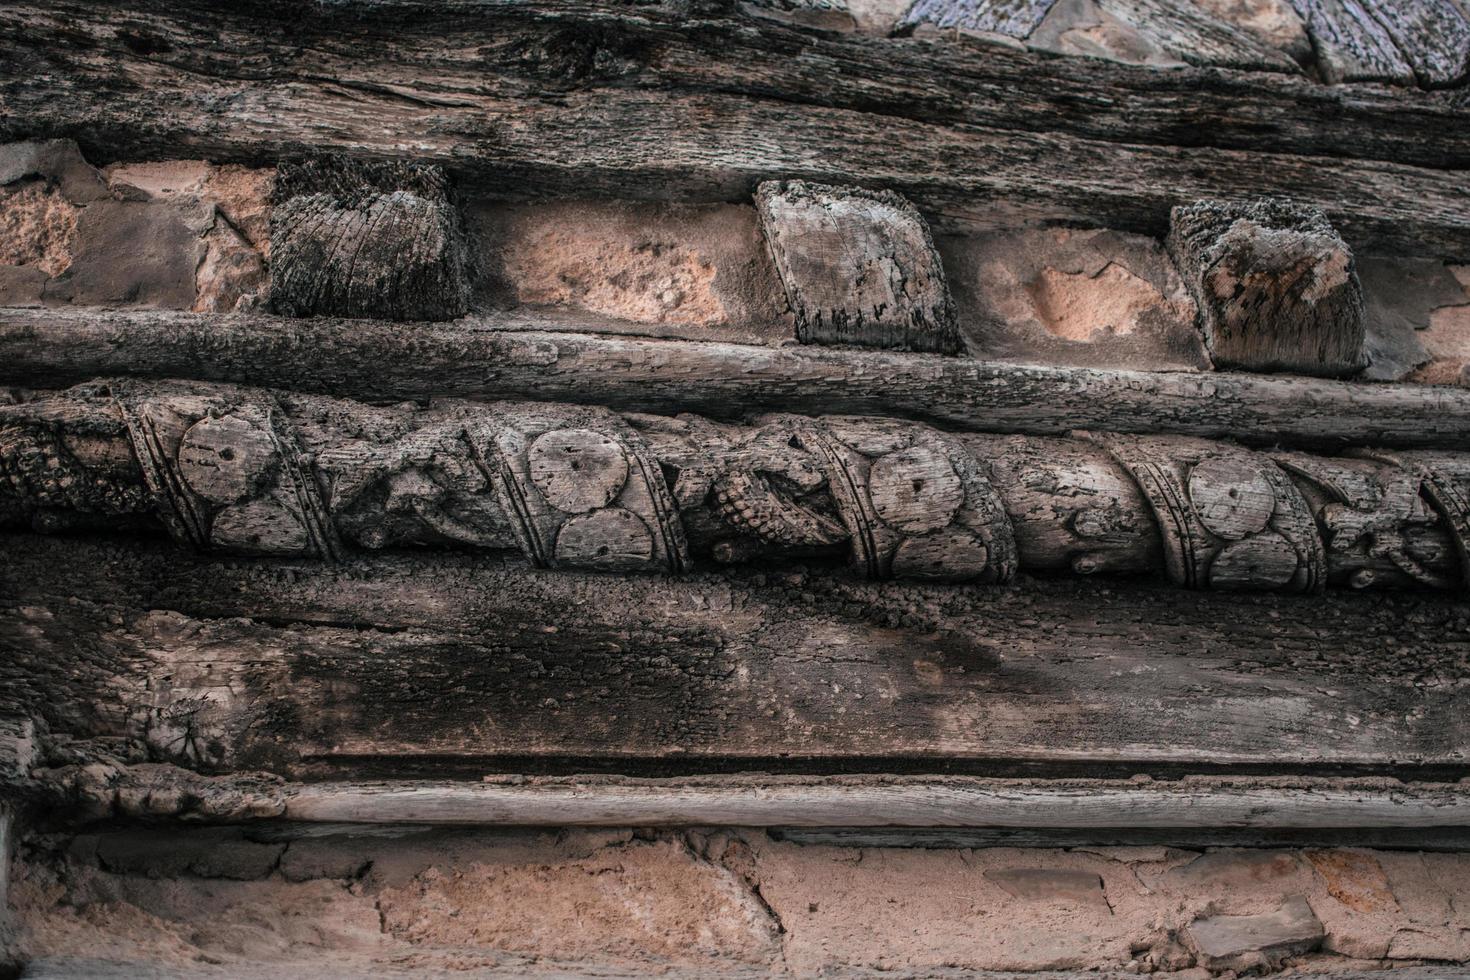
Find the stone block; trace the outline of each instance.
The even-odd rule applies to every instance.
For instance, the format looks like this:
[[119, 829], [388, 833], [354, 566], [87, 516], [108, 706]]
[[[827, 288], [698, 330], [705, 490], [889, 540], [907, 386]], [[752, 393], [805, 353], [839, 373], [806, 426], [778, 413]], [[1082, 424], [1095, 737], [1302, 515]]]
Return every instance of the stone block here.
[[940, 238], [939, 247], [948, 269], [962, 331], [972, 352], [987, 360], [1132, 370], [1209, 370], [1211, 365], [1195, 322], [1196, 306], [1159, 242], [1144, 236], [1105, 230], [1055, 228], [990, 232], [983, 235]]
[[1289, 899], [1274, 911], [1255, 915], [1214, 915], [1198, 917], [1186, 928], [1186, 935], [1204, 966], [1214, 971], [1274, 968], [1286, 957], [1310, 952], [1320, 944], [1324, 935], [1323, 927], [1305, 898], [1298, 896]]

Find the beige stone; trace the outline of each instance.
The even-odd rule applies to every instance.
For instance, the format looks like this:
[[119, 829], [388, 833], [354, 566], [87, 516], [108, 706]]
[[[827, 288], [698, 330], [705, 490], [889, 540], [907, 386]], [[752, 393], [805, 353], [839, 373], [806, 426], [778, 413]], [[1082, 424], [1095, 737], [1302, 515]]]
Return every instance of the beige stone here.
[[987, 360], [1146, 370], [1198, 370], [1210, 368], [1195, 321], [1195, 305], [1158, 241], [1143, 236], [1107, 231], [1055, 228], [995, 232], [981, 235], [942, 239], [939, 243], [963, 330], [974, 355]]
[[481, 304], [503, 308], [518, 306], [566, 312], [579, 329], [755, 343], [776, 343], [794, 338], [794, 326], [784, 310], [781, 287], [760, 239], [753, 207], [726, 205], [691, 207], [607, 202], [557, 202], [532, 205], [471, 204], [465, 218], [474, 236], [482, 273], [477, 291]]

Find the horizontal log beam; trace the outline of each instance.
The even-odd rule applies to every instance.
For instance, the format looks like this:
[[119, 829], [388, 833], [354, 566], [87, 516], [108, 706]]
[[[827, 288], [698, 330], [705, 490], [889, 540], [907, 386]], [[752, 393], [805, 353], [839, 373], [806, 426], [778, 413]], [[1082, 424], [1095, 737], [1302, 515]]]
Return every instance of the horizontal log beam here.
[[52, 388], [112, 375], [230, 381], [383, 403], [444, 397], [480, 399], [520, 398], [602, 404], [622, 410], [674, 413], [692, 411], [726, 419], [734, 409], [903, 416], [961, 430], [1058, 435], [1081, 429], [1233, 438], [1249, 444], [1333, 448], [1361, 445], [1470, 449], [1470, 390], [1402, 384], [1372, 384], [1220, 372], [1196, 374], [1021, 366], [928, 355], [654, 340], [564, 332], [578, 322], [515, 312], [475, 316], [451, 323], [402, 325], [377, 321], [146, 311], [0, 309], [0, 384]]
[[[5, 8], [0, 55], [12, 66], [0, 88], [8, 110], [0, 137], [72, 136], [106, 158], [203, 156], [222, 161], [268, 162], [280, 156], [325, 151], [438, 163], [496, 196], [523, 197], [552, 193], [683, 200], [746, 200], [759, 180], [787, 177], [898, 190], [943, 226], [1060, 219], [1160, 233], [1171, 205], [1198, 198], [1279, 194], [1322, 207], [1355, 249], [1470, 257], [1470, 225], [1461, 178], [1400, 162], [1464, 165], [1464, 104], [1454, 96], [1342, 92], [1287, 77], [1212, 71], [1159, 72], [1054, 62], [989, 47], [976, 51], [917, 41], [839, 38], [751, 20], [687, 17], [654, 7], [617, 15], [596, 4], [555, 13], [530, 3], [430, 11], [418, 6], [174, 5], [141, 1], [122, 9], [93, 2]], [[1372, 146], [1384, 161], [1345, 160], [1354, 147]], [[1206, 78], [1222, 82], [1204, 109], [1196, 103]], [[272, 29], [285, 15], [293, 23], [289, 36]], [[1343, 113], [1367, 117], [1361, 126], [1344, 125]], [[1099, 89], [1087, 79], [1094, 70], [1110, 80]], [[1219, 146], [1177, 146], [1209, 139]]]
[[602, 408], [535, 402], [455, 402], [379, 408], [353, 401], [208, 382], [114, 379], [50, 393], [30, 393], [0, 411], [0, 524], [43, 530], [153, 530], [210, 553], [336, 560], [347, 553], [407, 546], [518, 550], [537, 567], [673, 574], [710, 564], [846, 560], [863, 578], [1006, 584], [1017, 571], [1123, 575], [1164, 572], [1176, 587], [1315, 593], [1333, 587], [1465, 590], [1470, 454], [1441, 452], [1330, 456], [1249, 450], [1218, 440], [1092, 432], [1070, 438], [951, 434], [902, 419], [772, 414], [735, 426], [695, 416], [620, 415]]
[[[202, 776], [169, 765], [90, 762], [38, 768], [21, 792], [33, 806], [67, 798], [73, 820], [186, 818], [192, 821], [257, 822], [250, 834], [280, 840], [313, 834], [312, 824], [332, 824], [334, 834], [380, 825], [583, 826], [733, 826], [783, 828], [783, 838], [842, 844], [844, 836], [882, 845], [965, 846], [965, 827], [1003, 844], [1009, 831], [1031, 836], [1044, 845], [1047, 835], [1069, 835], [1081, 845], [1151, 831], [1180, 847], [1181, 834], [1240, 836], [1250, 840], [1334, 837], [1339, 846], [1356, 834], [1394, 846], [1395, 840], [1431, 840], [1470, 826], [1470, 784], [1404, 781], [1380, 778], [1254, 777], [1191, 776], [1166, 782], [1143, 779], [1016, 779], [923, 775], [786, 776], [757, 773], [659, 778], [590, 775], [497, 777], [475, 782], [417, 779], [297, 783], [255, 773]], [[930, 836], [898, 837], [901, 828], [932, 830]]]
[[388, 783], [306, 785], [286, 795], [285, 819], [334, 822], [592, 826], [674, 826], [705, 825], [768, 826], [1099, 828], [1128, 827], [1409, 828], [1470, 825], [1470, 790], [1460, 784], [1386, 784], [1382, 781], [1318, 780], [1233, 783], [1210, 779], [1135, 783], [1083, 780], [1073, 782], [931, 779], [722, 777], [697, 780], [540, 779], [521, 782], [468, 784]]
[[263, 769], [297, 777], [611, 771], [649, 775], [749, 769], [830, 772], [888, 771], [1071, 775], [1202, 772], [1444, 774], [1456, 779], [1470, 772], [1470, 730], [1460, 681], [1470, 626], [1463, 602], [1397, 595], [1201, 596], [1117, 582], [1027, 580], [1021, 588], [894, 587], [806, 569], [699, 574], [683, 579], [532, 571], [520, 563], [464, 554], [383, 556], [327, 566], [317, 562], [207, 559], [141, 541], [105, 542], [6, 535], [0, 588], [0, 713], [37, 716], [55, 733], [124, 739], [159, 760], [216, 770]]

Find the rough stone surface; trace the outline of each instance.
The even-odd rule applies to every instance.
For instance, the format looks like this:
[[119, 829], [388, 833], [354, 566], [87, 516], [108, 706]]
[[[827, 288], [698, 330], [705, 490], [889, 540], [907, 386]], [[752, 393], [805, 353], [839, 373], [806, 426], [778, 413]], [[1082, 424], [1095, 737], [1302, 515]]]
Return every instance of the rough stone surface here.
[[1429, 362], [1432, 358], [1419, 333], [1429, 328], [1434, 312], [1443, 307], [1464, 303], [1466, 298], [1461, 285], [1447, 266], [1436, 260], [1375, 257], [1359, 260], [1358, 269], [1363, 288], [1366, 311], [1365, 343], [1370, 361], [1362, 376], [1370, 380], [1398, 381]]
[[253, 306], [269, 287], [266, 267], [269, 172], [234, 166], [217, 167], [203, 161], [164, 161], [141, 164], [116, 164], [100, 171], [89, 166], [70, 141], [9, 144], [0, 148], [0, 304], [22, 306], [66, 304], [226, 311]]
[[1291, 963], [1302, 970], [1356, 969], [1468, 958], [1462, 912], [1470, 901], [1470, 855], [1352, 849], [1183, 851], [1164, 847], [1029, 848], [843, 847], [782, 843], [757, 832], [715, 829], [696, 832], [490, 830], [259, 824], [246, 828], [125, 830], [23, 840], [14, 867], [18, 946], [41, 976], [81, 975], [73, 959], [116, 967], [188, 969], [191, 976], [242, 976], [249, 970], [288, 969], [293, 976], [480, 974], [772, 976], [854, 975], [878, 970], [902, 978], [982, 970], [1100, 970], [1102, 976], [1160, 972], [1181, 980], [1206, 980], [1210, 969], [1263, 969], [1320, 940], [1323, 951], [1300, 953]]
[[1059, 228], [940, 239], [940, 249], [948, 269], [962, 328], [974, 355], [989, 360], [1152, 370], [1209, 370], [1210, 364], [1194, 322], [1195, 305], [1159, 243], [1146, 237], [1109, 231], [1088, 231]]
[[1298, 896], [1290, 899], [1273, 912], [1239, 916], [1217, 915], [1198, 918], [1188, 926], [1187, 934], [1205, 966], [1211, 970], [1273, 968], [1286, 957], [1312, 951], [1322, 942], [1323, 928], [1306, 899]]
[[1430, 357], [1430, 362], [1409, 376], [1411, 380], [1434, 384], [1470, 385], [1470, 266], [1448, 266], [1460, 287], [1460, 296], [1446, 295], [1442, 304], [1430, 311], [1428, 326], [1418, 336]]
[[472, 203], [465, 209], [475, 255], [483, 271], [476, 286], [476, 302], [495, 309], [523, 306], [587, 314], [586, 326], [597, 331], [753, 343], [778, 343], [794, 339], [794, 327], [784, 308], [780, 284], [761, 239], [753, 207], [733, 205], [679, 206], [602, 202], [554, 202], [531, 206]]

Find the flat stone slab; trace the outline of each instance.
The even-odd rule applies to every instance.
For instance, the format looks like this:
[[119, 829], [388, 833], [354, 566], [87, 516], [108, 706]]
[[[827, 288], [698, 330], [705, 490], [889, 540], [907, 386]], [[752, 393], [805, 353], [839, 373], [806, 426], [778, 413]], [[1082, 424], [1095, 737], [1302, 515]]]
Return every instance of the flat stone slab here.
[[1309, 952], [1320, 944], [1324, 936], [1324, 928], [1305, 898], [1299, 896], [1289, 899], [1273, 912], [1254, 915], [1220, 915], [1197, 918], [1186, 929], [1187, 938], [1198, 954], [1201, 964], [1213, 970], [1242, 969], [1277, 963], [1285, 957]]

